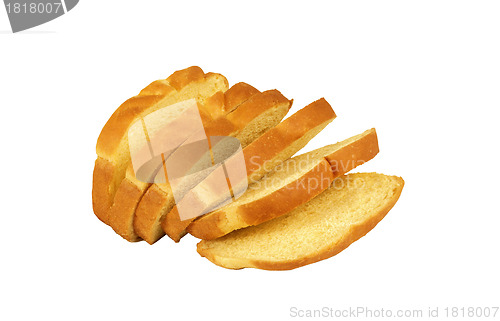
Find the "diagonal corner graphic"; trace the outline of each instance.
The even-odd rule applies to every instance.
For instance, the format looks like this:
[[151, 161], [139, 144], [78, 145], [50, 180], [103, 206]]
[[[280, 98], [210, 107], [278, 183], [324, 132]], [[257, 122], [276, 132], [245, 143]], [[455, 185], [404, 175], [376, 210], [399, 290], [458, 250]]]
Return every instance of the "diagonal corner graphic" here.
[[40, 25], [55, 19], [63, 15], [72, 9], [78, 4], [79, 0], [10, 0], [4, 0], [5, 7], [13, 33], [29, 29]]
[[66, 6], [66, 11], [69, 11], [74, 8], [79, 1], [80, 0], [66, 0], [62, 1], [65, 2]]

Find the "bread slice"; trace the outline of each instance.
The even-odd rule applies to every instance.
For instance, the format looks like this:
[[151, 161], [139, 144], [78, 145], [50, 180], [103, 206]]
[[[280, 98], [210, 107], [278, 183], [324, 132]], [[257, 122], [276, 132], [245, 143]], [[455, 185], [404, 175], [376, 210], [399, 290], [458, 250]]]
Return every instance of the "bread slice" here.
[[403, 178], [373, 173], [356, 173], [337, 178], [331, 187], [312, 200], [302, 205], [286, 215], [256, 226], [245, 228], [211, 241], [202, 240], [197, 246], [198, 253], [219, 266], [231, 269], [238, 269], [250, 267], [268, 270], [289, 270], [332, 257], [366, 234], [380, 222], [398, 200], [404, 185]]
[[[277, 125], [286, 114], [291, 106], [291, 101], [286, 98], [277, 90], [269, 90], [252, 96], [226, 117], [222, 117], [205, 127], [206, 136], [227, 136], [236, 137], [240, 142], [242, 146], [246, 146], [269, 129]], [[138, 205], [135, 213], [133, 225], [135, 232], [148, 243], [153, 244], [165, 234], [161, 227], [161, 221], [166, 213], [174, 206], [174, 200], [170, 184], [165, 184], [155, 184], [148, 188]]]
[[[247, 174], [245, 183], [251, 184], [260, 180], [265, 174], [290, 157], [303, 147], [336, 117], [334, 112], [326, 100], [322, 98], [306, 106], [260, 137], [247, 147], [243, 151]], [[212, 186], [215, 179], [211, 179], [211, 174], [186, 195], [177, 206], [173, 207], [163, 220], [162, 227], [168, 236], [177, 242], [186, 234], [186, 228], [194, 219], [181, 219], [178, 208], [183, 205], [191, 209], [194, 217], [206, 213], [213, 207], [226, 201], [225, 194], [220, 192], [218, 186]], [[233, 195], [240, 194], [238, 183], [231, 182]], [[226, 167], [231, 167], [233, 158], [226, 161]], [[330, 171], [324, 165], [322, 169]]]
[[371, 129], [341, 142], [318, 149], [295, 157], [283, 163], [263, 179], [251, 186], [241, 198], [226, 206], [201, 217], [190, 224], [187, 231], [194, 236], [203, 239], [215, 239], [238, 229], [262, 223], [286, 214], [298, 206], [310, 200], [328, 188], [333, 180], [337, 177], [368, 161], [379, 152], [375, 129]]
[[[126, 170], [130, 162], [130, 157], [128, 139], [128, 129], [136, 120], [145, 115], [177, 102], [193, 98], [202, 101], [218, 92], [225, 92], [228, 88], [227, 78], [219, 74], [211, 73], [204, 74], [200, 67], [191, 67], [176, 72], [164, 80], [155, 81], [141, 91], [138, 95], [127, 100], [116, 110], [107, 122], [101, 132], [96, 146], [97, 158], [94, 169], [92, 195], [94, 212], [101, 221], [108, 223], [108, 211], [112, 204], [117, 189], [126, 174]], [[216, 116], [218, 112], [213, 115], [209, 111], [205, 112], [200, 111], [203, 117], [212, 118]]]
[[[144, 193], [151, 185], [136, 178], [132, 165], [131, 163], [127, 170], [125, 179], [123, 179], [118, 188], [115, 195], [113, 204], [109, 210], [108, 219], [109, 226], [113, 228], [115, 232], [127, 240], [133, 242], [142, 240], [135, 232], [133, 226], [134, 215], [138, 204]], [[260, 92], [249, 84], [241, 82], [234, 85], [224, 93], [218, 92], [211, 97], [207, 99], [201, 108], [207, 111], [218, 119], [225, 116], [237, 108], [252, 96]]]

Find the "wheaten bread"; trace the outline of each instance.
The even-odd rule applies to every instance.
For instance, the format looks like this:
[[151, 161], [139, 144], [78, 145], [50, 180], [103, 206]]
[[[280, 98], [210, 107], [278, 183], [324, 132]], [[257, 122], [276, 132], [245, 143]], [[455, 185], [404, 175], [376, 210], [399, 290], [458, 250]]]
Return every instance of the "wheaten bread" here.
[[[290, 157], [303, 147], [328, 124], [336, 117], [330, 105], [323, 98], [303, 108], [257, 139], [243, 150], [246, 165], [248, 185], [261, 179], [265, 174]], [[222, 194], [206, 193], [211, 190], [210, 185], [210, 175], [187, 194], [180, 202], [189, 202], [189, 206], [198, 210], [197, 215], [205, 213], [211, 208], [226, 201]], [[186, 232], [186, 228], [194, 219], [181, 220], [178, 210], [178, 206], [174, 206], [168, 213], [162, 224], [163, 230], [177, 243]], [[234, 195], [236, 186], [232, 185]], [[173, 206], [173, 200], [169, 203]]]
[[[132, 242], [142, 240], [135, 232], [133, 228], [133, 221], [136, 208], [144, 193], [151, 184], [143, 182], [136, 178], [131, 163], [127, 170], [126, 176], [119, 185], [115, 195], [113, 204], [109, 210], [108, 219], [108, 223], [117, 233], [127, 240]], [[239, 105], [247, 100], [255, 94], [260, 92], [250, 85], [241, 82], [234, 85], [224, 93], [220, 92], [215, 93], [213, 96], [206, 99], [203, 105], [200, 104], [200, 109], [207, 111], [217, 119], [223, 117], [236, 109]]]
[[[204, 74], [200, 67], [192, 67], [175, 72], [165, 80], [155, 81], [145, 88], [136, 96], [131, 98], [122, 104], [113, 114], [103, 128], [97, 142], [96, 150], [98, 156], [94, 167], [92, 196], [94, 212], [98, 218], [107, 223], [108, 210], [112, 205], [116, 190], [125, 176], [130, 159], [128, 140], [128, 129], [133, 122], [141, 116], [180, 101], [192, 98], [202, 101], [218, 92], [225, 92], [228, 88], [228, 83], [225, 77], [219, 74], [210, 73]], [[200, 111], [202, 118], [207, 119], [213, 118], [209, 111]], [[215, 112], [215, 117], [219, 112]]]
[[269, 270], [289, 270], [334, 256], [367, 233], [376, 226], [395, 204], [401, 193], [404, 183], [403, 178], [373, 173], [356, 173], [337, 178], [331, 187], [313, 199], [285, 215], [262, 224], [235, 231], [223, 237], [211, 241], [203, 240], [198, 244], [197, 249], [200, 254], [219, 266], [232, 269], [250, 267]]
[[166, 79], [153, 82], [119, 107], [104, 126], [96, 145], [97, 157], [94, 170], [92, 194], [94, 212], [99, 219], [112, 227], [119, 235], [130, 241], [146, 240], [151, 245], [166, 233], [176, 242], [188, 232], [203, 240], [197, 245], [198, 253], [218, 265], [232, 269], [249, 267], [272, 270], [287, 270], [322, 260], [338, 253], [372, 229], [396, 203], [404, 184], [402, 178], [373, 173], [343, 175], [378, 154], [377, 136], [374, 129], [340, 142], [289, 159], [337, 116], [323, 98], [307, 106], [281, 123], [292, 103], [276, 90], [260, 92], [248, 84], [239, 83], [228, 89], [228, 83], [224, 76], [212, 73], [205, 74], [198, 66], [175, 72]]
[[[246, 146], [269, 129], [277, 125], [286, 114], [291, 106], [291, 101], [286, 98], [277, 90], [271, 90], [260, 93], [257, 93], [244, 102], [236, 109], [225, 117], [221, 117], [206, 126], [205, 131], [207, 136], [229, 136], [238, 138], [242, 146]], [[134, 218], [134, 231], [143, 239], [151, 244], [155, 242], [164, 235], [161, 225], [161, 221], [165, 214], [172, 208], [174, 201], [170, 184], [155, 184], [149, 187], [137, 206]]]
[[191, 223], [187, 230], [191, 235], [204, 239], [215, 239], [238, 229], [249, 226], [257, 225], [286, 214], [298, 206], [310, 200], [329, 187], [333, 179], [368, 161], [378, 153], [376, 130], [372, 129], [341, 142], [318, 149], [295, 157], [284, 162], [260, 181], [250, 186], [249, 190], [238, 200], [220, 209], [203, 216]]

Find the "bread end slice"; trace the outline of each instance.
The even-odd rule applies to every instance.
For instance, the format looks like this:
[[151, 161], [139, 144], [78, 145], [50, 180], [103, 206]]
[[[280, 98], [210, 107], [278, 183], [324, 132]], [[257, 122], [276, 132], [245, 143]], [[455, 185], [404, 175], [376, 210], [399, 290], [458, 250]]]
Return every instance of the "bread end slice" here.
[[302, 205], [286, 215], [258, 225], [235, 231], [223, 237], [211, 241], [204, 240], [197, 244], [197, 252], [219, 266], [231, 269], [239, 269], [249, 267], [268, 270], [289, 270], [334, 256], [362, 237], [377, 225], [396, 203], [403, 189], [404, 181], [399, 177], [373, 173], [357, 173], [343, 176], [336, 179], [330, 188], [309, 202]]

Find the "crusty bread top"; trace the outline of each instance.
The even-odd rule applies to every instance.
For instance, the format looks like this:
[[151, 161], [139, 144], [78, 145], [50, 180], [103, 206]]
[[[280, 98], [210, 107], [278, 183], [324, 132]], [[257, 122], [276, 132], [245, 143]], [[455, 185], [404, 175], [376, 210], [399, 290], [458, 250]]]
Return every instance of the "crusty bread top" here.
[[227, 114], [231, 112], [238, 106], [246, 101], [251, 97], [256, 94], [261, 92], [249, 84], [243, 82], [239, 82], [227, 90], [224, 95], [224, 114]]
[[261, 92], [249, 84], [242, 82], [240, 82], [230, 87], [226, 92], [219, 91], [211, 97], [205, 100], [205, 104], [204, 108], [210, 115], [212, 120], [217, 119], [230, 113], [235, 110], [238, 106], [247, 100], [252, 96]]
[[181, 70], [176, 71], [172, 74], [166, 79], [168, 83], [178, 91], [179, 91], [190, 83], [193, 82], [199, 81], [204, 79], [206, 75], [204, 73], [201, 68], [196, 66], [194, 66]]
[[225, 92], [228, 88], [228, 83], [226, 78], [220, 74], [210, 73], [203, 75], [203, 71], [198, 67], [191, 67], [186, 69], [175, 72], [165, 80], [153, 82], [141, 91], [138, 95], [127, 100], [114, 112], [103, 128], [99, 136], [96, 149], [99, 156], [112, 161], [114, 153], [122, 153], [123, 148], [127, 149], [127, 131], [132, 122], [139, 117], [179, 101], [195, 97], [200, 97], [203, 99], [211, 96], [218, 91]]
[[309, 202], [301, 206], [284, 216], [272, 220], [257, 226], [248, 227], [231, 233], [221, 238], [209, 241], [201, 241], [198, 245], [198, 252], [216, 264], [228, 268], [236, 268], [253, 267], [267, 269], [290, 269], [324, 259], [336, 254], [364, 235], [380, 221], [396, 202], [405, 182], [399, 177], [370, 173], [356, 173], [337, 178], [330, 188]]
[[[227, 116], [227, 120], [236, 128], [241, 130], [236, 136], [239, 140], [242, 147], [246, 146], [260, 136], [266, 131], [280, 123], [283, 118], [291, 107], [293, 101], [286, 98], [277, 89], [264, 91], [260, 94], [256, 94], [239, 106], [239, 108], [232, 112]], [[210, 127], [207, 131], [210, 132]]]

